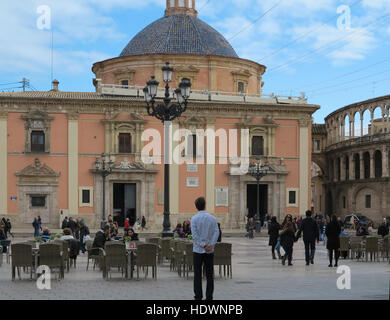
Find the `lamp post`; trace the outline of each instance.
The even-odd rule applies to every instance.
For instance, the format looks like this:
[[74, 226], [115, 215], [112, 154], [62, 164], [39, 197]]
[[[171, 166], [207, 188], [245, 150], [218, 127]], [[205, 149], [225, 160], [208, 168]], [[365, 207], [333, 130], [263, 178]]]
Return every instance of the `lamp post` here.
[[114, 164], [114, 163], [111, 158], [107, 161], [107, 156], [104, 152], [100, 157], [100, 160], [97, 156], [95, 163], [95, 171], [101, 175], [102, 176], [103, 186], [103, 204], [102, 217], [102, 221], [105, 221], [105, 185], [106, 177], [110, 175], [112, 172], [112, 168]]
[[260, 232], [260, 205], [259, 188], [259, 184], [262, 178], [269, 174], [272, 170], [266, 160], [265, 163], [262, 163], [260, 157], [259, 159], [258, 157], [256, 162], [252, 162], [249, 166], [249, 174], [256, 179], [257, 183], [257, 211], [255, 219], [256, 221], [256, 232]]
[[164, 83], [165, 81], [165, 96], [161, 103], [156, 103], [155, 99], [157, 95], [159, 82], [152, 76], [151, 80], [147, 82], [147, 86], [143, 90], [145, 98], [147, 112], [149, 116], [152, 116], [163, 122], [164, 126], [164, 215], [162, 237], [168, 237], [172, 236], [170, 229], [170, 215], [169, 192], [169, 174], [170, 152], [170, 129], [173, 120], [181, 116], [187, 110], [187, 105], [191, 90], [191, 81], [184, 77], [179, 85], [179, 88], [174, 91], [177, 101], [176, 103], [171, 103], [172, 101], [169, 90], [170, 89], [169, 84], [172, 80], [172, 75], [174, 70], [168, 63], [162, 68]]

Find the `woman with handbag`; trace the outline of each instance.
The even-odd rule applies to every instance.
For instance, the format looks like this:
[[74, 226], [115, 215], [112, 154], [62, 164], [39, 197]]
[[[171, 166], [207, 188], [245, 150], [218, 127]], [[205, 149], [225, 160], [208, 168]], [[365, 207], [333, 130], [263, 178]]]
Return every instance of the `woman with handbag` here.
[[288, 260], [288, 265], [290, 266], [294, 265], [292, 263], [293, 245], [296, 240], [295, 232], [296, 234], [296, 228], [293, 222], [292, 216], [289, 213], [285, 218], [280, 231], [279, 232], [281, 245], [283, 248], [285, 252], [285, 254], [282, 258], [282, 264], [285, 265], [285, 262], [287, 258]]

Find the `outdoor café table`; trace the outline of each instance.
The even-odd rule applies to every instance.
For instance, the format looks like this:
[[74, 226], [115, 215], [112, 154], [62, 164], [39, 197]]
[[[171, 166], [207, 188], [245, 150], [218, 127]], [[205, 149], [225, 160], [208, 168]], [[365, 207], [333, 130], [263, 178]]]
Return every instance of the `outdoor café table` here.
[[128, 274], [130, 277], [130, 279], [133, 279], [133, 264], [132, 266], [133, 260], [133, 253], [137, 251], [137, 248], [133, 247], [134, 248], [126, 248], [127, 254], [128, 264], [128, 268], [130, 268], [130, 272], [128, 272]]

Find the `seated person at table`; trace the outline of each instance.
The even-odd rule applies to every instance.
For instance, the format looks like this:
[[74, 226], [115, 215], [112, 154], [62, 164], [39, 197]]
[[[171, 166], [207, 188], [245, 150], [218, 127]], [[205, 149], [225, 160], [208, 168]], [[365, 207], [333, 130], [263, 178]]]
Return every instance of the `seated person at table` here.
[[49, 229], [46, 227], [44, 227], [43, 230], [41, 237], [42, 241], [47, 242], [50, 240], [51, 236]]
[[368, 233], [365, 228], [361, 226], [360, 229], [359, 227], [356, 233], [356, 236], [367, 236], [368, 234]]
[[[5, 233], [3, 228], [0, 228], [0, 240], [6, 240]], [[7, 248], [5, 245], [3, 248], [3, 253], [6, 253], [7, 252]]]
[[182, 225], [179, 223], [175, 229], [174, 228], [173, 233], [178, 235], [180, 239], [181, 238], [184, 238], [185, 234], [183, 230]]
[[63, 234], [60, 239], [61, 240], [67, 240], [74, 239], [73, 235], [72, 234], [72, 230], [70, 228], [66, 228], [63, 230]]
[[[95, 238], [93, 243], [92, 248], [100, 248], [104, 249], [105, 243], [110, 240], [110, 226], [108, 225], [106, 225], [103, 230], [100, 230], [96, 233]], [[98, 255], [99, 254], [99, 250], [95, 249], [96, 250], [92, 250], [92, 254], [94, 255]]]
[[123, 239], [124, 242], [127, 237], [130, 237], [131, 241], [139, 241], [138, 234], [135, 233], [133, 228], [128, 228], [130, 229], [125, 229]]

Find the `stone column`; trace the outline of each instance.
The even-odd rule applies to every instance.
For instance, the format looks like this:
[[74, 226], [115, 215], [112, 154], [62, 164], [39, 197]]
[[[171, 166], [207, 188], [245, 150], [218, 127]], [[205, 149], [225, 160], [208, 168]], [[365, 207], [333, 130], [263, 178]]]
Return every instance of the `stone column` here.
[[375, 164], [374, 153], [372, 150], [370, 153], [370, 178], [375, 178]]
[[345, 181], [346, 179], [346, 170], [345, 159], [345, 155], [344, 155], [340, 157], [340, 179], [341, 181]]
[[356, 180], [355, 174], [354, 159], [354, 155], [352, 152], [349, 156], [349, 179], [352, 180]]
[[7, 174], [7, 119], [8, 115], [7, 112], [0, 112], [0, 215], [6, 215], [8, 210], [7, 205], [8, 198], [7, 189], [7, 181], [8, 183]]
[[363, 151], [361, 151], [359, 152], [360, 160], [360, 179], [365, 179], [364, 160], [363, 155]]
[[386, 147], [384, 146], [383, 145], [382, 152], [382, 161], [383, 177], [389, 177], [389, 157], [388, 159], [389, 153]]

